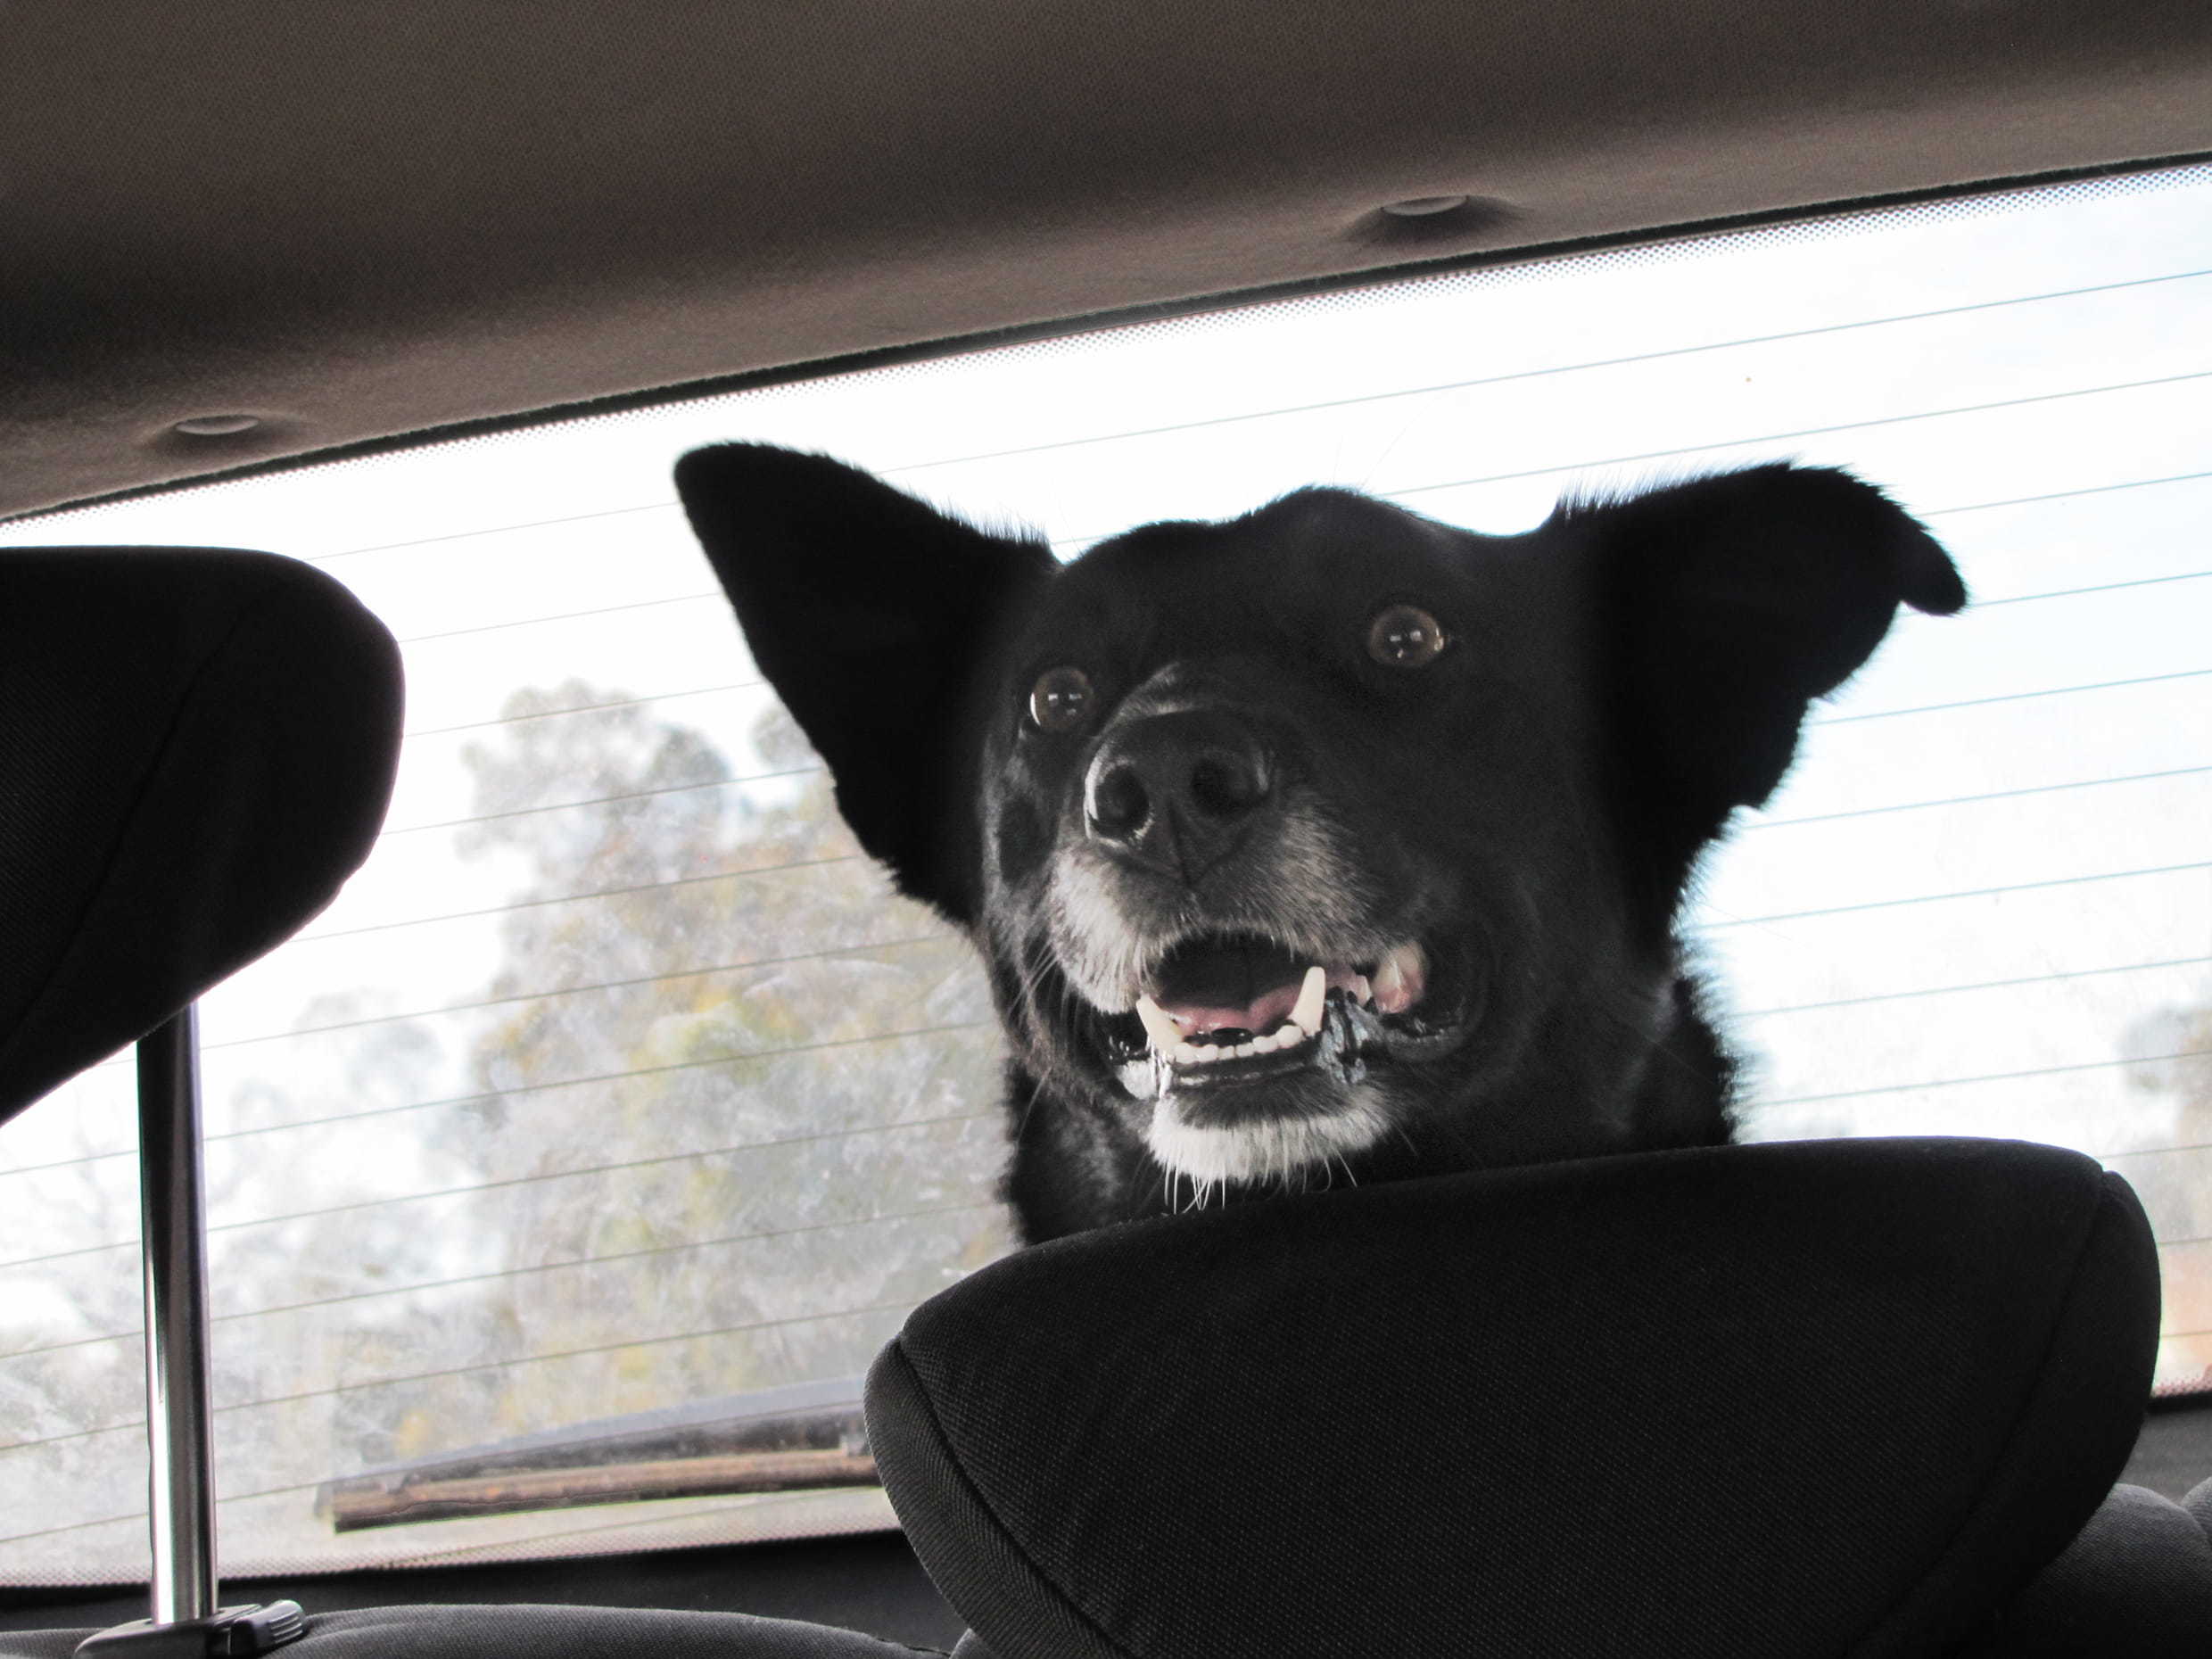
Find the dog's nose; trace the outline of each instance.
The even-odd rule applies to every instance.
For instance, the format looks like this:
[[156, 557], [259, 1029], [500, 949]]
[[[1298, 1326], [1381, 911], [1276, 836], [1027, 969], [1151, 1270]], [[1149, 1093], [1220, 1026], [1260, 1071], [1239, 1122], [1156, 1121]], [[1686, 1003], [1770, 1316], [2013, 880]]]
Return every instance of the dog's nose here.
[[1092, 840], [1120, 858], [1193, 881], [1238, 844], [1257, 812], [1272, 797], [1274, 780], [1269, 754], [1254, 731], [1237, 717], [1218, 710], [1187, 710], [1141, 718], [1106, 737], [1085, 775], [1085, 828]]

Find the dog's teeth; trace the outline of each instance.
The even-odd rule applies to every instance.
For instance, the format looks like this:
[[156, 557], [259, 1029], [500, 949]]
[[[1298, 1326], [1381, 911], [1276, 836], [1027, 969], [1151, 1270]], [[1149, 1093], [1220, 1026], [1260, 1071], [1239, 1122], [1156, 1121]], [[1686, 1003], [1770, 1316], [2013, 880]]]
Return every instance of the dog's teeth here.
[[1164, 1053], [1171, 1053], [1183, 1040], [1182, 1034], [1170, 1017], [1150, 995], [1142, 995], [1137, 999], [1135, 1009], [1153, 1048]]
[[1425, 987], [1426, 960], [1424, 949], [1417, 942], [1408, 942], [1392, 948], [1381, 962], [1371, 981], [1375, 1007], [1386, 1014], [1400, 1013], [1418, 1001]]
[[1371, 980], [1372, 994], [1378, 1003], [1387, 1006], [1390, 1000], [1399, 993], [1402, 980], [1401, 971], [1394, 953], [1380, 962]]
[[1208, 1057], [1197, 1047], [1186, 1042], [1177, 1042], [1168, 1052], [1176, 1063], [1188, 1065], [1201, 1062]]
[[1250, 1057], [1260, 1051], [1263, 1039], [1255, 1039], [1237, 1044], [1234, 1051], [1235, 1056], [1241, 1058]]
[[1326, 969], [1319, 963], [1308, 969], [1290, 1019], [1307, 1034], [1316, 1033], [1321, 1028], [1326, 986]]
[[1366, 976], [1354, 975], [1352, 982], [1352, 990], [1358, 1003], [1363, 1005], [1370, 1005], [1374, 1001], [1372, 986]]

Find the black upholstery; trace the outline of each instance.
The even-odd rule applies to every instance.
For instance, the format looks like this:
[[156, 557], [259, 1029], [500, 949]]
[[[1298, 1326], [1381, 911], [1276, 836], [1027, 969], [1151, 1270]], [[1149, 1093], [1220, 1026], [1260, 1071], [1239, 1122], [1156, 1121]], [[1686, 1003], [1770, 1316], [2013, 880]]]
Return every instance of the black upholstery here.
[[1980, 1639], [1961, 1651], [1960, 1659], [2063, 1659], [2071, 1655], [2112, 1655], [2116, 1659], [2200, 1659], [2212, 1651], [2212, 1479], [2206, 1480], [2181, 1505], [2140, 1487], [2117, 1486], [2076, 1539], [1993, 1620]]
[[267, 554], [207, 549], [64, 549], [0, 553], [0, 1120], [144, 1033], [293, 931], [327, 903], [372, 846], [391, 788], [402, 707], [397, 648], [387, 631], [338, 583], [308, 565]]
[[1875, 1655], [1943, 1652], [1973, 1638], [2090, 1519], [2123, 1465], [2146, 1399], [2159, 1312], [2155, 1252], [2134, 1194], [2084, 1157], [2024, 1143], [1926, 1140], [1741, 1146], [1541, 1167], [1311, 1196], [1081, 1235], [1009, 1258], [918, 1309], [870, 1378], [871, 1438], [910, 1539], [943, 1591], [1000, 1659], [1374, 1653]]
[[[283, 1653], [302, 1659], [909, 1659], [920, 1650], [831, 1627], [725, 1613], [556, 1606], [462, 1605], [404, 1606], [311, 1615], [306, 1638]], [[0, 1633], [0, 1659], [66, 1659], [87, 1630]]]

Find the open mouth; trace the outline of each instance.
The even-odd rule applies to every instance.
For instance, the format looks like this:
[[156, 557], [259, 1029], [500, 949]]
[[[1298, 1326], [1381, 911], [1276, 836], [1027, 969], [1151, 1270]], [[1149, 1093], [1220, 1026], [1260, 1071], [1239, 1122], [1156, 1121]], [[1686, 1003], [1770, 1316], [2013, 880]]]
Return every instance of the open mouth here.
[[1382, 1056], [1411, 1061], [1449, 1046], [1460, 1024], [1437, 985], [1429, 952], [1418, 940], [1402, 941], [1371, 959], [1316, 960], [1275, 942], [1246, 935], [1207, 935], [1182, 942], [1160, 963], [1131, 1014], [1109, 1021], [1108, 1056], [1127, 1088], [1142, 1098], [1212, 1092], [1316, 1069], [1345, 1090], [1360, 1080], [1370, 1060]]

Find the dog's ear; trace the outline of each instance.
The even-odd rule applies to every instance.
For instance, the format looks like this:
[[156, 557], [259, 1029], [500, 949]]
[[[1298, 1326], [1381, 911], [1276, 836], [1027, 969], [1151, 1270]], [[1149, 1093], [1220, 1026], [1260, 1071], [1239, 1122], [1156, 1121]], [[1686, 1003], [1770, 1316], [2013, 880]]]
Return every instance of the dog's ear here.
[[1672, 896], [1699, 849], [1718, 832], [1735, 806], [1762, 804], [1790, 766], [1808, 703], [1837, 689], [1876, 649], [1901, 604], [1944, 615], [1963, 607], [1967, 592], [1951, 559], [1922, 526], [1874, 487], [1839, 471], [1775, 464], [1698, 480], [1622, 501], [1567, 510], [1594, 532], [1625, 808], [1658, 863], [1655, 872]]
[[1044, 543], [994, 535], [947, 516], [865, 473], [827, 458], [760, 445], [730, 444], [691, 451], [676, 465], [676, 485], [687, 515], [740, 623], [757, 664], [831, 771], [841, 812], [864, 848], [889, 867], [903, 889], [964, 924], [973, 920], [978, 881], [976, 780], [979, 739], [962, 740], [973, 676], [986, 664], [997, 621], [1057, 567]]

